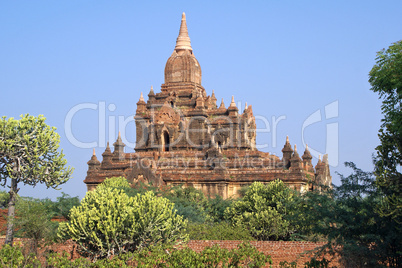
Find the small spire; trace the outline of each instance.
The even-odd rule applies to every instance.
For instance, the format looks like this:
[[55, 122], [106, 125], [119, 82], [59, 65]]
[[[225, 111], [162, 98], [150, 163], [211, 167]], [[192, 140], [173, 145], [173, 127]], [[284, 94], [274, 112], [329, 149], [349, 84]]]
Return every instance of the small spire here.
[[153, 90], [153, 86], [152, 85], [150, 91], [148, 95], [149, 97], [153, 97], [155, 95]]
[[211, 98], [216, 98], [215, 95], [214, 90], [212, 90], [212, 93]]
[[248, 108], [247, 101], [245, 104], [245, 110], [249, 109]]
[[221, 103], [219, 108], [225, 108], [225, 106], [223, 98], [222, 97]]
[[109, 145], [109, 141], [108, 140], [107, 145], [105, 151], [102, 155], [103, 157], [106, 153], [106, 155], [111, 153], [111, 150]]
[[297, 147], [295, 143], [294, 148], [294, 152], [297, 153]]
[[288, 134], [286, 138], [286, 143], [290, 143], [289, 140]]
[[328, 164], [328, 154], [324, 154], [323, 157], [323, 158], [322, 162], [326, 164]]
[[234, 102], [234, 97], [232, 94], [232, 101], [231, 99], [230, 107], [236, 107], [235, 100]]
[[308, 145], [306, 143], [306, 148], [302, 157], [304, 161], [308, 161], [309, 163], [310, 165], [311, 163], [311, 161], [312, 157], [308, 149]]
[[124, 145], [123, 141], [122, 143], [121, 133], [119, 130], [118, 135], [118, 137], [116, 141], [113, 145], [115, 146], [116, 145], [122, 145], [123, 144]]
[[93, 148], [93, 154], [91, 158], [87, 163], [89, 166], [89, 170], [90, 170], [97, 169], [92, 166], [96, 166], [100, 165], [100, 163], [96, 156], [95, 152], [95, 148]]
[[144, 99], [142, 91], [140, 97], [139, 101], [141, 102], [145, 102]]
[[182, 14], [181, 24], [180, 28], [179, 35], [177, 38], [176, 43], [175, 50], [188, 50], [192, 51], [192, 49], [187, 27], [186, 21], [186, 17], [184, 11]]

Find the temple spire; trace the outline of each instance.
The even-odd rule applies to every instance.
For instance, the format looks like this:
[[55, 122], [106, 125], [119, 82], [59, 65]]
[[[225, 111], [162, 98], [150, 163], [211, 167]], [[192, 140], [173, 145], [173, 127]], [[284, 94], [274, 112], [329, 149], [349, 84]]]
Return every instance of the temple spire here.
[[192, 51], [192, 49], [187, 27], [186, 21], [186, 17], [184, 11], [182, 15], [180, 30], [179, 32], [179, 36], [177, 37], [175, 49], [176, 51], [179, 50], [187, 50]]
[[[144, 102], [145, 102], [144, 99], [142, 91], [140, 97], [139, 101]], [[119, 133], [120, 133], [120, 132], [119, 131]]]
[[219, 108], [225, 108], [225, 106], [223, 98], [222, 97], [221, 103]]
[[231, 104], [230, 102], [230, 107], [236, 107], [236, 104], [234, 100], [234, 96], [232, 94]]

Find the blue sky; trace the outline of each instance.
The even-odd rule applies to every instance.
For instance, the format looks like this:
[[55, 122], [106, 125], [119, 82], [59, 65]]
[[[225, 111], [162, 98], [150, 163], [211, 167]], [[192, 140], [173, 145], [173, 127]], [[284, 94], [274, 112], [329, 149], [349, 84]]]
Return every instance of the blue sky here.
[[[180, 24], [181, 13], [186, 11], [188, 27], [194, 53], [202, 68], [202, 84], [209, 95], [214, 90], [218, 100], [224, 98], [225, 104], [229, 105], [232, 94], [243, 111], [245, 101], [252, 106], [257, 119], [257, 145], [269, 144], [260, 150], [282, 156], [281, 150], [288, 134], [292, 144], [296, 144], [302, 154], [305, 142], [319, 153], [330, 151], [331, 170], [334, 184], [340, 184], [335, 171], [348, 174], [342, 163], [351, 160], [364, 170], [372, 170], [372, 155], [378, 142], [377, 132], [382, 118], [378, 96], [369, 90], [368, 73], [374, 64], [376, 52], [402, 38], [402, 1], [247, 1], [89, 1], [4, 1], [0, 2], [0, 84], [1, 100], [0, 111], [2, 116], [17, 117], [21, 114], [45, 115], [48, 124], [57, 127], [63, 149], [70, 166], [75, 168], [73, 178], [60, 189], [73, 196], [83, 197], [87, 189], [83, 181], [93, 149], [77, 147], [66, 134], [66, 117], [74, 107], [96, 107], [79, 110], [72, 116], [71, 132], [79, 142], [96, 142], [96, 153], [100, 160], [106, 139], [114, 142], [119, 128], [119, 117], [125, 120], [133, 117], [141, 91], [147, 95], [152, 84], [157, 93], [163, 80], [165, 62], [173, 51]], [[26, 196], [54, 198], [61, 195], [60, 191], [48, 190], [42, 186], [21, 188], [20, 194]], [[128, 142], [135, 143], [134, 122], [129, 122], [123, 132]], [[106, 132], [98, 126], [102, 116], [102, 105], [105, 105]], [[312, 120], [319, 114], [322, 120]], [[126, 148], [126, 152], [132, 152], [134, 148]]]

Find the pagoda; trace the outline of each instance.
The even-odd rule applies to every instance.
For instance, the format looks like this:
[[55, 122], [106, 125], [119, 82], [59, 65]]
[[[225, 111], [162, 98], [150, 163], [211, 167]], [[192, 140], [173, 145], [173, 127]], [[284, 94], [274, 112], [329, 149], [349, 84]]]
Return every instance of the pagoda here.
[[326, 155], [313, 167], [311, 155], [307, 147], [300, 158], [296, 146], [292, 147], [287, 136], [283, 150], [283, 158], [256, 150], [256, 124], [251, 105], [246, 105], [242, 113], [237, 107], [233, 96], [227, 109], [222, 99], [219, 107], [214, 92], [209, 96], [201, 83], [201, 67], [193, 52], [188, 32], [185, 15], [183, 12], [180, 28], [175, 47], [165, 66], [164, 81], [158, 94], [151, 88], [146, 102], [141, 92], [137, 107], [135, 118], [136, 130], [136, 141], [135, 152], [125, 154], [120, 132], [111, 152], [109, 142], [102, 156], [102, 162], [98, 161], [95, 152], [88, 164], [88, 172], [84, 181], [90, 191], [107, 178], [123, 175], [131, 183], [143, 182], [154, 186], [177, 185], [191, 186], [201, 190], [208, 196], [220, 195], [225, 198], [238, 196], [240, 189], [256, 181], [267, 183], [276, 179], [280, 179], [292, 188], [302, 192], [310, 190], [316, 185], [331, 186], [332, 180]]

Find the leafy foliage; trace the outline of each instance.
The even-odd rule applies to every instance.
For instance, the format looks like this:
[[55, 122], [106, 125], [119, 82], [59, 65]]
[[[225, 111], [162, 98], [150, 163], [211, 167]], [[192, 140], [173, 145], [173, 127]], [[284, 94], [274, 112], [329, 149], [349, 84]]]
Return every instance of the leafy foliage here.
[[18, 231], [15, 233], [19, 236], [29, 238], [31, 241], [30, 246], [30, 250], [33, 254], [37, 255], [37, 250], [40, 244], [47, 244], [51, 243], [55, 240], [56, 236], [57, 227], [57, 223], [51, 222], [51, 214], [47, 210], [45, 206], [40, 200], [29, 198], [19, 198], [17, 205], [17, 211], [16, 216], [15, 225]]
[[375, 159], [375, 173], [377, 177], [377, 184], [385, 196], [381, 207], [379, 211], [385, 217], [389, 217], [400, 225], [402, 222], [402, 177], [401, 171], [402, 159], [402, 70], [402, 40], [392, 44], [388, 49], [384, 49], [377, 53], [376, 62], [369, 74], [369, 81], [372, 87], [371, 90], [379, 94], [382, 100], [382, 104], [381, 108], [384, 115], [381, 127], [379, 131], [379, 136], [381, 144], [376, 148], [377, 152]]
[[285, 217], [292, 212], [289, 205], [293, 203], [294, 196], [294, 192], [290, 189], [280, 180], [277, 180], [267, 184], [263, 184], [259, 182], [254, 182], [247, 190], [244, 196], [241, 200], [235, 202], [229, 207], [225, 211], [226, 218], [230, 220], [234, 226], [242, 226], [250, 231], [253, 237], [259, 240], [268, 240], [289, 239], [292, 228], [291, 223]]
[[56, 201], [52, 201], [52, 200], [47, 198], [39, 200], [44, 206], [47, 211], [47, 212], [52, 218], [55, 217], [59, 217], [68, 220], [70, 219], [69, 214], [72, 207], [80, 205], [80, 201], [78, 197], [79, 196], [73, 197], [63, 192], [62, 191], [61, 196], [57, 197]]
[[186, 225], [186, 221], [180, 216], [176, 215], [173, 209], [173, 204], [165, 198], [157, 197], [151, 192], [131, 197], [125, 194], [123, 190], [107, 187], [99, 187], [95, 191], [89, 192], [81, 202], [81, 206], [72, 208], [70, 216], [71, 220], [67, 223], [61, 223], [59, 229], [59, 236], [62, 238], [72, 238], [79, 246], [79, 252], [84, 256], [88, 256], [94, 259], [104, 258], [130, 251], [148, 247], [155, 244], [174, 244], [187, 239], [186, 235], [182, 234]]
[[174, 203], [174, 206], [177, 211], [177, 214], [182, 216], [192, 222], [196, 222], [200, 223], [205, 222], [208, 218], [207, 207], [208, 209], [208, 200], [203, 193], [203, 192], [192, 187], [174, 187], [171, 191], [166, 193], [164, 196]]
[[129, 188], [130, 186], [130, 185], [125, 177], [112, 177], [104, 180], [98, 187], [102, 187], [117, 188]]
[[0, 191], [0, 208], [3, 209], [7, 208], [8, 206], [8, 202], [9, 204], [10, 197], [9, 193], [8, 193], [4, 191]]
[[344, 267], [380, 267], [387, 264], [392, 266], [398, 258], [398, 248], [400, 248], [401, 243], [399, 239], [400, 235], [393, 225], [394, 223], [385, 220], [377, 213], [375, 208], [379, 205], [382, 197], [376, 186], [374, 174], [370, 172], [365, 172], [359, 169], [352, 163], [344, 163], [353, 170], [352, 174], [346, 177], [340, 175], [342, 185], [336, 186], [325, 194], [313, 192], [307, 193], [303, 196], [304, 202], [304, 206], [297, 212], [301, 215], [309, 214], [309, 224], [313, 233], [324, 235], [328, 239], [328, 243], [324, 246], [322, 252], [334, 254], [339, 254]]
[[186, 247], [180, 249], [163, 246], [153, 246], [145, 250], [142, 250], [131, 253], [126, 253], [112, 258], [97, 260], [91, 263], [88, 259], [79, 258], [72, 261], [68, 259], [68, 254], [51, 254], [47, 259], [47, 267], [63, 268], [100, 267], [118, 268], [119, 267], [150, 267], [154, 268], [161, 267], [193, 267], [197, 268], [212, 267], [264, 267], [268, 263], [272, 263], [270, 257], [261, 253], [254, 247], [247, 243], [242, 243], [236, 248], [231, 250], [223, 249], [216, 245], [210, 247], [206, 247], [202, 252], [198, 253]]
[[13, 179], [28, 185], [34, 186], [38, 183], [45, 183], [47, 187], [57, 188], [61, 184], [67, 182], [73, 170], [65, 167], [67, 163], [62, 152], [58, 152], [60, 137], [55, 131], [55, 128], [45, 124], [45, 119], [41, 114], [37, 117], [27, 115], [23, 115], [19, 121], [11, 118], [2, 117], [0, 121], [0, 179], [3, 186], [7, 184], [7, 179]]
[[7, 244], [4, 244], [0, 250], [0, 263], [1, 267], [8, 267], [13, 268], [28, 267], [26, 268], [40, 267], [40, 263], [38, 259], [32, 254], [27, 255], [29, 256], [24, 256], [23, 251], [21, 245], [18, 244], [13, 246], [13, 247]]

